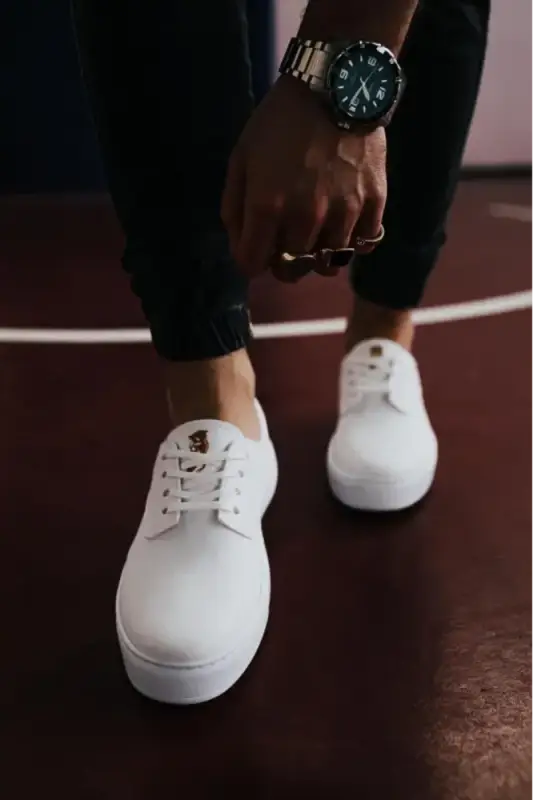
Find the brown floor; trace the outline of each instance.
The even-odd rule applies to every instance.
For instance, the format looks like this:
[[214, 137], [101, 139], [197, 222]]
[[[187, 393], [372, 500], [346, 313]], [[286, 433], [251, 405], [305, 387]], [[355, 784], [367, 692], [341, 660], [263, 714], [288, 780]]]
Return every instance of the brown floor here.
[[[272, 618], [264, 646], [245, 678], [228, 695], [204, 707], [170, 710], [143, 700], [125, 683], [114, 640], [113, 596], [123, 557], [139, 520], [154, 452], [166, 423], [157, 365], [148, 346], [0, 345], [0, 495], [5, 527], [0, 542], [2, 628], [0, 790], [7, 800], [26, 800], [45, 793], [59, 800], [152, 800], [162, 795], [212, 799], [241, 788], [251, 800], [353, 800], [525, 800], [530, 797], [531, 461], [531, 324], [528, 310], [492, 317], [420, 328], [417, 345], [428, 402], [441, 441], [442, 457], [435, 489], [422, 505], [409, 513], [386, 516], [349, 513], [328, 497], [323, 468], [324, 449], [333, 423], [339, 336], [258, 342], [254, 346], [262, 396], [280, 456], [281, 484], [265, 525], [273, 572]], [[0, 326], [135, 326], [143, 323], [116, 263], [121, 241], [108, 207], [99, 199], [0, 201]], [[531, 288], [530, 224], [488, 217], [489, 202], [531, 203], [528, 182], [487, 182], [462, 185], [454, 210], [449, 243], [426, 297], [430, 306]], [[340, 315], [348, 305], [344, 282], [312, 279], [297, 290], [264, 279], [254, 292], [255, 322]]]

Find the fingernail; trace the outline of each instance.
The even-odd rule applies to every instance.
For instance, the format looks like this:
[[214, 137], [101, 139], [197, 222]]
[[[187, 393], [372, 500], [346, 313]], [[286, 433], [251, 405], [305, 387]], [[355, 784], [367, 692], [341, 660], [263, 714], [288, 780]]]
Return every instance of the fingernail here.
[[330, 258], [330, 266], [335, 267], [345, 267], [349, 265], [353, 258], [354, 254], [354, 248], [346, 248], [333, 251]]

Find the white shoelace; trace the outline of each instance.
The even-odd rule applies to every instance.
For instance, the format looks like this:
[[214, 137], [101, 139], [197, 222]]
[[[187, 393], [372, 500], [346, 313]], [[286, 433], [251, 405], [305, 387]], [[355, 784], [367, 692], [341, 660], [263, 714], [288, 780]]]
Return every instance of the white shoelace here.
[[233, 480], [237, 484], [243, 479], [244, 473], [241, 469], [231, 468], [236, 462], [246, 460], [246, 456], [220, 453], [208, 454], [180, 450], [177, 445], [167, 447], [162, 456], [164, 462], [172, 462], [172, 468], [166, 468], [162, 475], [163, 479], [178, 480], [178, 487], [164, 489], [163, 496], [169, 500], [162, 511], [166, 513], [189, 511], [227, 511], [236, 514], [240, 513], [238, 500], [232, 506], [229, 499], [233, 496], [238, 497], [242, 492], [236, 484], [233, 491], [225, 491], [225, 483]]

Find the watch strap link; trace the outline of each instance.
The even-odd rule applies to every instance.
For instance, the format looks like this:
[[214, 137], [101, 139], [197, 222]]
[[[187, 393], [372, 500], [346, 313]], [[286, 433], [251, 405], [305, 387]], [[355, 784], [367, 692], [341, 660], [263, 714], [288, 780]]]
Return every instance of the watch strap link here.
[[293, 37], [290, 41], [279, 69], [280, 74], [289, 74], [307, 84], [313, 89], [324, 89], [327, 70], [334, 50], [331, 44], [322, 41], [304, 40], [298, 37]]

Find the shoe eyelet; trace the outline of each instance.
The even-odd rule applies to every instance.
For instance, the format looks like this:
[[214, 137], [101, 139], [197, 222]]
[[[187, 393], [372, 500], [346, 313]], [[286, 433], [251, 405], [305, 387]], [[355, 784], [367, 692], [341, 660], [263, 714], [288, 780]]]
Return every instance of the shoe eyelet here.
[[235, 489], [235, 494], [239, 496], [241, 495], [241, 490], [238, 488]]
[[238, 474], [239, 478], [244, 478], [244, 472], [241, 470], [239, 470]]
[[163, 508], [161, 513], [164, 515], [166, 515], [168, 512], [168, 507], [164, 507], [166, 508]]
[[167, 472], [166, 470], [162, 473], [161, 478], [163, 479], [167, 478]]
[[240, 515], [240, 509], [236, 507], [234, 507], [233, 512], [236, 515]]
[[169, 496], [170, 492], [169, 489], [165, 489], [163, 493], [163, 497], [165, 497]]

